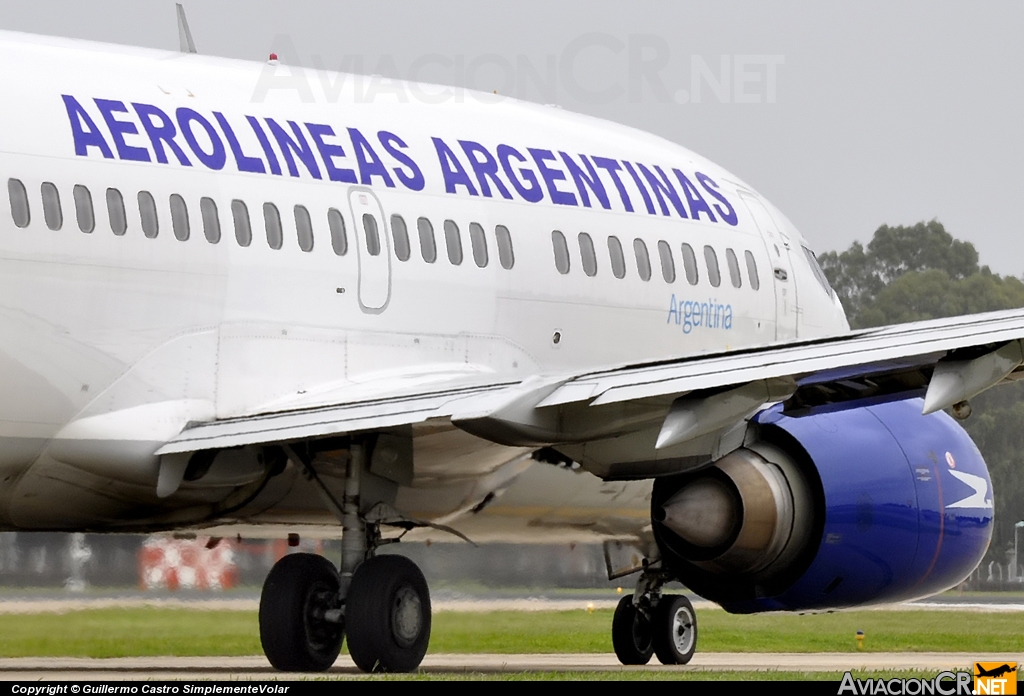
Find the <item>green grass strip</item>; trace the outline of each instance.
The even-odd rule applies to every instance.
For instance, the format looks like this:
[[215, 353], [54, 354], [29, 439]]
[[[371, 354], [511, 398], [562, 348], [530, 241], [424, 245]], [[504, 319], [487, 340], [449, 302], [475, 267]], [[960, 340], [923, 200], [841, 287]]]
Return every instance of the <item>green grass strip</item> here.
[[[699, 652], [856, 652], [856, 631], [865, 631], [865, 651], [969, 652], [981, 655], [998, 652], [1024, 652], [1024, 634], [1021, 614], [961, 611], [858, 611], [803, 616], [783, 614], [733, 616], [719, 610], [699, 611]], [[156, 608], [76, 610], [65, 614], [0, 615], [0, 656], [9, 657], [233, 656], [261, 654], [256, 612], [220, 611]], [[436, 653], [611, 653], [610, 635], [611, 611], [542, 612], [442, 613], [434, 615], [430, 651]]]

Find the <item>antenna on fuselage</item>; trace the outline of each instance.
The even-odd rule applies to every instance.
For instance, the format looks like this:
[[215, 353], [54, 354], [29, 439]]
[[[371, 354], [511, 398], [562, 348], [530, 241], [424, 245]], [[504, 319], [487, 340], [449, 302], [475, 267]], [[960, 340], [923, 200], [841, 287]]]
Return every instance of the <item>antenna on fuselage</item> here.
[[180, 49], [181, 53], [198, 54], [195, 45], [182, 4], [176, 3], [178, 26]]

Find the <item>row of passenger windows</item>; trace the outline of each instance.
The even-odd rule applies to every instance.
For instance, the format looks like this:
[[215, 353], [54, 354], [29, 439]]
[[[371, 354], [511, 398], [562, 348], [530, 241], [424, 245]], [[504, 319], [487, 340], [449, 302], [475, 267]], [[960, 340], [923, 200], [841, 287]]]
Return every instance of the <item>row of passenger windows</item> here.
[[[27, 228], [32, 220], [27, 189], [19, 179], [10, 178], [8, 184], [11, 212], [16, 227]], [[81, 232], [92, 233], [97, 225], [91, 192], [85, 186], [77, 185], [72, 189], [77, 223]], [[44, 182], [41, 187], [44, 222], [50, 230], [60, 230], [64, 223], [59, 191], [52, 182]], [[119, 189], [109, 187], [104, 194], [111, 231], [118, 236], [126, 235], [128, 222], [124, 199]], [[159, 233], [159, 219], [156, 201], [149, 191], [140, 191], [137, 196], [141, 226], [146, 238], [156, 238]], [[199, 200], [204, 236], [212, 244], [219, 244], [221, 237], [220, 217], [216, 201], [204, 196]], [[191, 234], [187, 203], [180, 194], [172, 194], [169, 200], [172, 230], [178, 240], [187, 241]], [[262, 205], [267, 244], [276, 251], [284, 246], [284, 234], [281, 216], [277, 206], [269, 202]], [[242, 200], [232, 200], [231, 207], [235, 238], [239, 246], [248, 247], [252, 242], [252, 227], [247, 206]], [[293, 210], [298, 246], [303, 252], [311, 252], [314, 246], [313, 223], [308, 208], [297, 204]], [[434, 229], [429, 219], [420, 216], [416, 224], [421, 258], [428, 263], [435, 263], [439, 257]], [[450, 264], [458, 266], [464, 261], [462, 234], [455, 220], [445, 220], [443, 226], [445, 250]], [[406, 222], [401, 215], [392, 215], [390, 219], [395, 256], [403, 263], [411, 258], [412, 247]], [[340, 256], [347, 254], [348, 242], [344, 217], [338, 209], [330, 208], [327, 215], [333, 251]], [[485, 268], [490, 262], [487, 234], [481, 224], [474, 222], [468, 226], [473, 260], [478, 267]], [[383, 242], [376, 217], [367, 213], [360, 219], [367, 252], [370, 256], [379, 256], [383, 250]], [[497, 225], [494, 230], [499, 262], [504, 269], [511, 269], [515, 262], [511, 234], [505, 225]]]
[[[596, 276], [598, 272], [598, 261], [594, 241], [588, 233], [582, 232], [577, 236], [583, 270], [587, 276]], [[571, 267], [568, 240], [561, 231], [556, 230], [552, 232], [555, 267], [562, 274], [569, 274]], [[616, 236], [609, 236], [607, 240], [608, 252], [612, 273], [618, 279], [625, 278], [627, 271], [625, 255], [622, 244]], [[648, 282], [652, 276], [652, 266], [648, 248], [644, 239], [636, 238], [632, 243], [638, 277]], [[658, 241], [658, 252], [662, 274], [666, 283], [674, 283], [676, 279], [676, 263], [672, 248], [667, 241]], [[697, 285], [700, 279], [697, 257], [692, 246], [684, 242], [681, 246], [684, 276], [690, 285]], [[719, 287], [722, 281], [717, 251], [710, 244], [703, 247], [704, 264], [711, 287]], [[726, 263], [730, 281], [733, 287], [741, 288], [743, 284], [740, 265], [736, 252], [731, 248], [726, 248]], [[754, 291], [759, 290], [760, 284], [755, 257], [750, 251], [744, 251], [744, 257], [749, 285]]]
[[[44, 182], [41, 187], [44, 221], [50, 230], [60, 230], [64, 224], [59, 190], [52, 182]], [[27, 228], [32, 220], [26, 188], [20, 180], [12, 178], [8, 183], [12, 217], [18, 228]], [[123, 196], [117, 188], [107, 188], [105, 197], [109, 223], [114, 235], [125, 235], [129, 226]], [[77, 224], [82, 232], [92, 233], [96, 225], [92, 196], [88, 188], [76, 184], [73, 194]], [[159, 231], [159, 219], [156, 201], [149, 191], [140, 191], [137, 196], [141, 226], [146, 238], [157, 238]], [[191, 234], [187, 203], [180, 194], [171, 194], [169, 201], [173, 234], [180, 241], [187, 241]], [[221, 227], [218, 206], [212, 198], [202, 197], [200, 207], [204, 236], [212, 245], [221, 242]], [[235, 237], [239, 246], [248, 247], [252, 242], [252, 228], [248, 208], [244, 202], [236, 199], [230, 203]], [[284, 234], [281, 216], [277, 206], [269, 202], [262, 205], [268, 247], [277, 250], [283, 248]], [[438, 252], [434, 229], [429, 219], [420, 216], [416, 224], [421, 259], [431, 265], [438, 260]], [[313, 221], [306, 206], [296, 205], [293, 210], [298, 246], [303, 252], [311, 252], [314, 246]], [[450, 219], [443, 222], [444, 244], [448, 260], [454, 266], [462, 265], [464, 259], [462, 235], [456, 222]], [[404, 263], [412, 257], [412, 247], [406, 222], [401, 215], [391, 215], [391, 228], [396, 258]], [[333, 250], [339, 256], [347, 255], [348, 245], [344, 216], [337, 208], [330, 208], [327, 215]], [[487, 235], [479, 222], [468, 225], [473, 262], [482, 269], [490, 263]], [[494, 230], [499, 262], [504, 269], [511, 269], [515, 262], [511, 234], [505, 225], [497, 225]], [[378, 257], [384, 249], [377, 221], [373, 215], [365, 214], [361, 218], [367, 254]], [[593, 277], [598, 273], [597, 254], [592, 236], [580, 232], [578, 240], [584, 274]], [[653, 276], [650, 255], [645, 241], [637, 237], [632, 244], [638, 276], [645, 282]], [[612, 273], [618, 280], [626, 277], [626, 262], [622, 244], [616, 236], [609, 236], [607, 241]], [[564, 275], [570, 272], [570, 258], [567, 238], [556, 229], [552, 234], [556, 269]], [[666, 241], [658, 241], [658, 251], [663, 278], [668, 284], [676, 281], [676, 266], [673, 251]], [[681, 246], [684, 275], [691, 286], [700, 282], [696, 253], [688, 243]], [[721, 285], [718, 255], [712, 246], [704, 246], [703, 253], [708, 279], [713, 288]], [[743, 285], [738, 257], [732, 248], [725, 250], [730, 283], [738, 289]], [[749, 287], [758, 291], [760, 283], [753, 253], [744, 251]]]

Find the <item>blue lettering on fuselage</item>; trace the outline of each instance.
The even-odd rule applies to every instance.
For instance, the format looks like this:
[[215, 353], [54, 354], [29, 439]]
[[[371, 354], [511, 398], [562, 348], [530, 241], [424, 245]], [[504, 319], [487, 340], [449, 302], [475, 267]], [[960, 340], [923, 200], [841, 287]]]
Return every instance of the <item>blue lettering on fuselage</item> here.
[[706, 300], [689, 300], [679, 299], [672, 293], [666, 323], [680, 326], [684, 334], [689, 334], [696, 329], [731, 330], [733, 326], [733, 309], [731, 304], [718, 302], [714, 297]]
[[[396, 188], [399, 184], [409, 190], [422, 191], [430, 179], [442, 185], [447, 194], [622, 211], [733, 226], [738, 224], [737, 210], [714, 179], [702, 172], [587, 153], [570, 153], [556, 147], [532, 147], [527, 144], [483, 143], [476, 139], [431, 137], [432, 147], [421, 145], [418, 153], [398, 134], [382, 129], [373, 136], [356, 128], [271, 117], [205, 112], [182, 106], [171, 112], [155, 105], [98, 98], [83, 101], [71, 95], [62, 95], [76, 155], [214, 170], [233, 169], [243, 173]], [[695, 327], [731, 328], [731, 306], [708, 302], [681, 304], [677, 321], [687, 334]], [[416, 159], [433, 156], [430, 167]]]

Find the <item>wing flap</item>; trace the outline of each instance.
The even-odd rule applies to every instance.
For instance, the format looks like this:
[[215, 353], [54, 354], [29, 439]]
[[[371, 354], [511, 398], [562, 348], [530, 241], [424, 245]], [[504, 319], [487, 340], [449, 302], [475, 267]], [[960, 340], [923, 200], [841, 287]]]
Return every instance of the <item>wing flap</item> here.
[[392, 398], [320, 408], [266, 414], [190, 425], [155, 453], [161, 455], [254, 444], [310, 439], [417, 423], [433, 418], [449, 416], [460, 401], [505, 389], [507, 385], [493, 385]]

